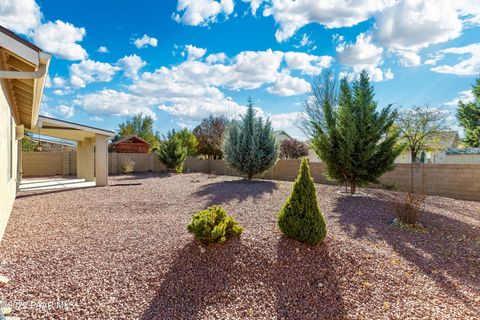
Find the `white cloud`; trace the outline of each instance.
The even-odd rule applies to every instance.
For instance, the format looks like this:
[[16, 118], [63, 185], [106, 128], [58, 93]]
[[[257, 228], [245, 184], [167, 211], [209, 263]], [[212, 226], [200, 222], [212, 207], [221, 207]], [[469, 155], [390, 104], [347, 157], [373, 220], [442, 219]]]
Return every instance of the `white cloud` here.
[[64, 88], [68, 86], [68, 81], [64, 78], [60, 76], [55, 76], [52, 80], [52, 86], [55, 87], [60, 88]]
[[52, 92], [57, 95], [62, 96], [72, 93], [72, 90], [68, 89], [57, 89]]
[[273, 86], [267, 88], [268, 92], [281, 96], [291, 96], [305, 93], [310, 90], [310, 84], [302, 78], [293, 77], [286, 73], [282, 73], [275, 82]]
[[[332, 57], [321, 57], [305, 54], [300, 55], [300, 62], [303, 58], [307, 63], [295, 63], [295, 52], [287, 53], [270, 50], [262, 51], [248, 51], [242, 52], [230, 58], [223, 53], [211, 54], [204, 59], [194, 60], [187, 60], [177, 65], [169, 67], [163, 66], [152, 72], [142, 72], [127, 88], [128, 92], [122, 92], [111, 90], [106, 90], [78, 97], [78, 104], [90, 114], [109, 114], [124, 115], [139, 112], [146, 113], [154, 108], [166, 112], [183, 123], [197, 121], [213, 113], [222, 113], [233, 119], [243, 112], [244, 108], [222, 92], [221, 89], [235, 90], [259, 88], [265, 86], [268, 93], [284, 96], [303, 94], [310, 88], [309, 84], [305, 79], [294, 77], [290, 74], [290, 70], [299, 70], [305, 73], [317, 72], [331, 63]], [[290, 64], [289, 68], [286, 61], [288, 53]]]
[[226, 97], [223, 94], [217, 97], [207, 98], [202, 97], [196, 98], [177, 98], [168, 103], [159, 105], [159, 109], [168, 113], [173, 116], [186, 120], [199, 120], [208, 116], [211, 114], [223, 114], [230, 118], [236, 118], [246, 110], [230, 98]]
[[345, 42], [341, 42], [336, 49], [339, 61], [345, 65], [353, 66], [359, 64], [363, 64], [378, 65], [382, 63], [383, 48], [377, 46], [371, 43], [371, 36], [362, 33], [357, 36], [355, 44], [346, 44]]
[[270, 115], [270, 119], [273, 127], [276, 129], [294, 127], [296, 125], [300, 123], [300, 122], [303, 118], [303, 113], [301, 112], [293, 112], [291, 113], [285, 113]]
[[144, 34], [141, 38], [138, 38], [133, 40], [133, 44], [139, 49], [144, 48], [148, 46], [157, 47], [158, 41], [156, 38], [148, 36], [149, 35]]
[[[300, 94], [305, 92], [306, 80], [289, 76], [288, 70], [299, 70], [305, 74], [317, 74], [323, 69], [331, 65], [332, 57], [308, 55], [304, 53], [273, 51], [269, 49], [264, 51], [244, 51], [229, 59], [227, 63], [211, 63], [218, 60], [211, 55], [207, 57], [207, 62], [195, 60], [188, 60], [172, 68], [163, 67], [152, 73], [146, 72], [129, 88], [133, 92], [144, 94], [156, 94], [160, 92], [164, 94], [197, 95], [203, 96], [212, 92], [217, 93], [219, 87], [231, 90], [255, 89], [267, 84], [273, 84], [269, 90], [271, 93], [285, 95]], [[282, 61], [286, 62], [287, 69], [281, 71]], [[295, 85], [290, 90], [286, 89], [286, 84]], [[220, 60], [226, 60], [226, 56], [222, 56]]]
[[425, 48], [431, 45], [445, 42], [458, 37], [462, 31], [463, 24], [456, 9], [452, 4], [455, 1], [441, 0], [406, 0], [400, 1], [376, 15], [375, 39], [383, 46], [394, 52], [398, 53], [402, 58], [402, 62], [406, 65], [417, 65], [421, 63], [420, 58], [417, 53], [420, 49]]
[[75, 103], [81, 106], [88, 114], [97, 115], [131, 116], [140, 113], [146, 114], [156, 118], [156, 114], [148, 107], [152, 105], [151, 99], [109, 89], [106, 89], [99, 92], [78, 96]]
[[210, 64], [220, 63], [224, 63], [227, 59], [228, 58], [226, 54], [222, 52], [221, 53], [211, 54], [206, 57], [206, 62]]
[[457, 107], [460, 101], [463, 101], [464, 103], [473, 102], [475, 99], [472, 90], [464, 90], [459, 93], [457, 97], [450, 101], [445, 103], [444, 105], [450, 107]]
[[317, 56], [309, 54], [302, 52], [294, 52], [290, 51], [285, 53], [285, 59], [288, 70], [300, 70], [302, 74], [311, 75], [316, 75], [320, 73], [325, 68], [329, 68], [333, 62], [333, 58], [329, 56]]
[[[68, 106], [64, 104], [61, 104], [57, 106], [53, 107], [48, 104], [47, 101], [42, 101], [41, 106], [41, 114], [50, 117], [57, 117], [70, 118], [74, 116], [75, 114], [75, 108], [72, 106]], [[42, 99], [45, 100], [49, 100], [47, 99]]]
[[86, 33], [85, 28], [78, 28], [69, 23], [58, 20], [54, 22], [48, 22], [37, 27], [31, 35], [33, 42], [44, 50], [51, 53], [60, 58], [71, 60], [81, 60], [87, 58], [87, 51], [80, 45], [76, 42], [82, 41]]
[[318, 47], [314, 44], [316, 43], [312, 40], [311, 41], [309, 37], [305, 32], [302, 36], [298, 45], [294, 45], [295, 48], [308, 47], [312, 47], [310, 48], [314, 50]]
[[455, 47], [446, 49], [439, 51], [437, 59], [439, 60], [450, 54], [457, 55], [467, 55], [468, 57], [457, 63], [453, 65], [441, 65], [430, 69], [435, 72], [453, 74], [461, 76], [469, 76], [478, 75], [480, 72], [480, 42], [475, 44], [471, 44], [463, 47]]
[[102, 53], [109, 53], [109, 49], [105, 46], [100, 46], [97, 50], [97, 52]]
[[222, 0], [218, 1], [214, 0], [178, 0], [177, 9], [177, 13], [173, 15], [174, 20], [185, 25], [196, 26], [203, 26], [216, 21], [218, 16], [223, 14], [227, 17], [234, 11], [234, 4], [233, 0]]
[[252, 15], [256, 15], [256, 13], [258, 9], [265, 0], [241, 0], [244, 2], [250, 3], [251, 9], [251, 11]]
[[393, 79], [394, 75], [390, 68], [383, 70], [379, 67], [383, 64], [383, 53], [384, 49], [373, 44], [371, 36], [362, 33], [357, 36], [355, 43], [348, 44], [340, 40], [336, 48], [338, 59], [343, 65], [352, 67], [353, 73], [349, 76], [354, 78], [358, 77], [359, 73], [364, 69], [368, 71], [372, 81], [381, 81]]
[[72, 106], [60, 105], [58, 108], [58, 113], [64, 117], [66, 118], [70, 118], [74, 116], [74, 109]]
[[464, 0], [454, 0], [456, 1], [451, 1], [451, 5], [458, 11], [463, 20], [465, 24], [470, 25], [480, 25], [480, 1]]
[[392, 68], [382, 69], [373, 65], [355, 65], [352, 72], [346, 72], [344, 71], [340, 73], [340, 78], [347, 77], [349, 81], [353, 80], [358, 78], [362, 70], [366, 70], [368, 73], [371, 81], [378, 82], [391, 80], [395, 77], [391, 69]]
[[0, 0], [0, 17], [1, 25], [15, 32], [23, 34], [28, 34], [41, 23], [42, 14], [39, 7], [34, 0]]
[[104, 120], [104, 118], [99, 116], [93, 116], [95, 117], [90, 117], [89, 120], [97, 122], [103, 122]]
[[187, 58], [190, 60], [194, 60], [202, 57], [206, 54], [207, 50], [203, 48], [199, 48], [192, 45], [187, 45], [186, 44], [185, 49], [187, 53]]
[[77, 42], [81, 42], [86, 33], [85, 28], [79, 28], [70, 23], [57, 20], [55, 22], [49, 21], [42, 24], [43, 15], [38, 5], [35, 0], [0, 0], [0, 24], [14, 32], [26, 35], [38, 46], [43, 50], [51, 53], [57, 57], [69, 60], [81, 60], [87, 58], [87, 51]]
[[301, 27], [310, 23], [318, 23], [323, 25], [328, 28], [350, 27], [367, 20], [372, 17], [375, 13], [380, 12], [388, 6], [393, 4], [396, 0], [359, 0], [355, 1], [347, 0], [325, 0], [321, 1], [315, 0], [300, 0], [296, 1], [286, 0], [271, 0], [270, 4], [264, 11], [264, 15], [268, 16], [272, 15], [279, 27], [275, 34], [277, 41], [281, 42], [286, 40], [293, 36]]
[[132, 55], [123, 57], [117, 61], [117, 65], [123, 70], [126, 77], [133, 79], [137, 79], [138, 77], [138, 73], [147, 63], [140, 57], [135, 54]]
[[91, 60], [84, 60], [79, 63], [73, 64], [69, 67], [70, 75], [70, 84], [75, 87], [84, 87], [88, 84], [94, 82], [107, 82], [111, 81], [116, 72], [120, 70], [120, 68], [116, 66], [112, 65], [108, 63], [99, 62]]

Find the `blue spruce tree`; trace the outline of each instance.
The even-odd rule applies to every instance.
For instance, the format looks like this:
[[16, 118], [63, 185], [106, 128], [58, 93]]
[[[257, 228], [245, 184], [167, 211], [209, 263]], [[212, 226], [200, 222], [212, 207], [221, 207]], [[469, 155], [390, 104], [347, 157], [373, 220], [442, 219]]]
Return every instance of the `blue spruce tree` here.
[[274, 136], [270, 121], [268, 120], [264, 122], [261, 117], [256, 117], [256, 113], [251, 99], [249, 99], [246, 114], [242, 116], [240, 121], [233, 122], [231, 126], [228, 128], [224, 143], [224, 157], [226, 162], [240, 173], [246, 175], [249, 181], [256, 174], [262, 173], [275, 164], [278, 158], [279, 149]]

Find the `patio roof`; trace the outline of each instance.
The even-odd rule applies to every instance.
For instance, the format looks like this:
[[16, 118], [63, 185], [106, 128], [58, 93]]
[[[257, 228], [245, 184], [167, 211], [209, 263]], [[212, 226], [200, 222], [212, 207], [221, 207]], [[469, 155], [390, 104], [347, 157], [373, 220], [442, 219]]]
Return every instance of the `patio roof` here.
[[114, 132], [102, 129], [66, 121], [44, 116], [39, 116], [38, 119], [37, 125], [31, 129], [25, 129], [30, 132], [62, 139], [77, 141], [82, 141], [87, 138], [95, 138], [95, 135], [102, 135], [110, 138], [114, 136]]

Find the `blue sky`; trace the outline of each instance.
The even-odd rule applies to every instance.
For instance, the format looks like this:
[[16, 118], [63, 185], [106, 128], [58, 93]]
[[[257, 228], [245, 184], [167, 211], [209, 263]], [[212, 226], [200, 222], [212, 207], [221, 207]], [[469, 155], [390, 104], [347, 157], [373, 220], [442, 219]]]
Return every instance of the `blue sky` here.
[[285, 130], [295, 136], [302, 137], [301, 131], [297, 128], [311, 79], [328, 67], [340, 75], [354, 79], [363, 67], [371, 73], [380, 107], [392, 103], [404, 108], [419, 105], [444, 106], [453, 116], [458, 99], [471, 100], [470, 85], [480, 74], [480, 2], [475, 0], [358, 0], [296, 0], [199, 0], [137, 1], [133, 6], [131, 1], [0, 0], [0, 24], [20, 34], [53, 55], [41, 113], [62, 119], [113, 130], [128, 117], [140, 112], [154, 116], [156, 130], [163, 133], [172, 128], [193, 127], [203, 118], [212, 113], [224, 113], [233, 118], [243, 112], [247, 98], [251, 96], [263, 117], [270, 117], [275, 128]]

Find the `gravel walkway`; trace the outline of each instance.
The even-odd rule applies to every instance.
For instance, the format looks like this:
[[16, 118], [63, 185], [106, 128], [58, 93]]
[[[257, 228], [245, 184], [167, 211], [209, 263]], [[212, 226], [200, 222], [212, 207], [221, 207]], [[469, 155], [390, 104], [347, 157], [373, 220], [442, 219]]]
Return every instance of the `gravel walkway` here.
[[[42, 192], [22, 192], [18, 197], [3, 240], [0, 245], [0, 273], [12, 279], [7, 286], [0, 288], [0, 299], [13, 307], [13, 315], [26, 319], [350, 319], [480, 319], [480, 203], [428, 196], [423, 221], [430, 233], [416, 233], [391, 226], [391, 192], [379, 190], [363, 190], [364, 196], [352, 197], [339, 195], [340, 187], [317, 185], [320, 206], [327, 219], [328, 235], [324, 245], [308, 246], [282, 237], [276, 226], [276, 215], [293, 185], [289, 182], [258, 181], [250, 183], [233, 177], [210, 177], [204, 174], [165, 176], [151, 174], [147, 175], [110, 177], [110, 187]], [[204, 248], [187, 233], [186, 226], [192, 214], [212, 204], [222, 204], [244, 227], [245, 231], [239, 239]]]

